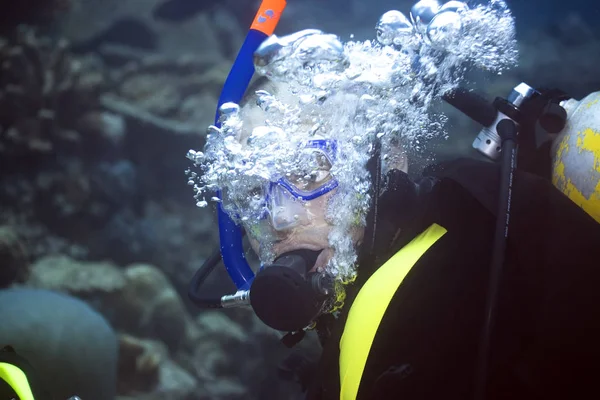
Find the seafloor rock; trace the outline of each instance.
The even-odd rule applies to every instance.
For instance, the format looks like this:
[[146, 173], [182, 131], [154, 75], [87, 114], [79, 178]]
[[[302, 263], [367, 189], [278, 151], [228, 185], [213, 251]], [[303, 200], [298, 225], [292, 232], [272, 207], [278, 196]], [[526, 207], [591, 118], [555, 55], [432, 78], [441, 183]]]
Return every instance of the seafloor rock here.
[[[235, 40], [236, 44], [228, 43], [229, 46], [240, 47], [245, 29], [235, 22], [221, 27], [216, 24], [214, 16], [207, 13], [190, 14], [190, 18], [175, 24], [166, 23], [155, 19], [153, 12], [158, 5], [165, 0], [105, 0], [103, 1], [92, 1], [78, 2], [57, 22], [57, 29], [71, 41], [75, 43], [89, 43], [103, 37], [110, 37], [112, 43], [132, 42], [132, 38], [124, 38], [120, 40], [119, 35], [109, 34], [112, 27], [119, 26], [119, 21], [128, 20], [145, 25], [146, 29], [153, 32], [156, 39], [157, 50], [170, 56], [192, 52], [200, 54], [206, 59], [216, 62], [223, 59], [223, 42]], [[235, 0], [228, 3], [240, 7]], [[229, 35], [222, 35], [226, 29]]]
[[235, 375], [231, 373], [240, 366], [234, 358], [230, 357], [229, 354], [235, 354], [242, 350], [248, 339], [247, 335], [242, 327], [221, 312], [217, 311], [207, 311], [198, 316], [197, 321], [202, 333], [195, 347], [192, 360], [192, 366], [196, 375], [205, 380], [210, 381], [228, 375]]
[[[161, 270], [165, 273], [181, 295], [186, 296], [188, 285], [195, 272], [210, 255], [218, 243], [215, 226], [216, 222], [212, 210], [195, 208], [193, 198], [189, 198], [189, 205], [177, 203], [173, 201], [163, 202], [150, 201], [145, 205], [142, 219], [137, 221], [137, 226], [145, 228], [145, 235], [138, 235], [139, 242], [151, 233], [154, 246], [152, 254], [152, 263], [161, 266]], [[217, 291], [230, 290], [229, 286], [233, 286], [230, 282], [224, 268], [220, 268], [207, 279], [206, 286]], [[199, 311], [195, 307], [194, 312]]]
[[105, 155], [111, 155], [111, 158], [115, 158], [115, 154], [120, 155], [120, 150], [125, 140], [126, 132], [126, 124], [123, 116], [119, 114], [98, 110], [91, 110], [80, 117], [75, 123], [75, 127], [77, 131], [93, 144], [95, 154], [100, 150]]
[[175, 400], [186, 399], [199, 399], [198, 392], [200, 391], [197, 380], [170, 359], [165, 345], [159, 341], [141, 339], [122, 333], [119, 337], [120, 349], [118, 393], [126, 397], [138, 400], [161, 399], [171, 399]]
[[119, 353], [118, 394], [130, 394], [138, 392], [150, 392], [156, 388], [159, 383], [160, 371], [160, 365], [163, 360], [168, 357], [168, 351], [162, 343], [156, 341], [139, 339], [130, 335], [124, 334], [119, 334]]
[[197, 329], [188, 315], [180, 297], [163, 273], [157, 268], [151, 265], [143, 264], [133, 264], [125, 269], [126, 284], [119, 293], [112, 297], [109, 307], [115, 314], [114, 324], [120, 329], [137, 335], [157, 338], [166, 343], [170, 350], [189, 348], [197, 336]]
[[[46, 252], [63, 253], [79, 258], [88, 257], [93, 260], [101, 260], [109, 257], [117, 263], [121, 262], [108, 245], [92, 256], [92, 246], [103, 233], [110, 233], [107, 227], [118, 215], [128, 212], [135, 216], [135, 202], [141, 199], [137, 183], [137, 170], [134, 164], [125, 158], [114, 161], [103, 161], [74, 157], [68, 157], [63, 154], [54, 161], [48, 161], [40, 165], [22, 165], [22, 172], [16, 170], [10, 174], [4, 175], [0, 172], [0, 224], [13, 223], [25, 240], [30, 254], [34, 260]], [[83, 250], [76, 254], [65, 248], [53, 248], [48, 242], [56, 239], [68, 245], [75, 246]], [[129, 259], [124, 265], [138, 259]], [[108, 242], [110, 238], [105, 238], [104, 242]]]
[[[286, 354], [285, 347], [279, 342], [279, 333], [265, 326], [250, 310], [238, 310], [232, 314], [239, 314], [239, 320], [243, 321], [243, 325], [229, 317], [222, 311], [205, 311], [196, 318], [200, 332], [193, 352], [178, 352], [174, 359], [182, 366], [199, 378], [210, 399], [235, 399], [239, 398], [256, 399], [270, 398], [279, 399], [292, 398], [292, 394], [297, 392], [298, 388], [295, 383], [283, 381], [277, 376], [277, 365]], [[304, 345], [317, 345], [311, 338], [306, 338]]]
[[[132, 209], [124, 209], [111, 217], [102, 228], [97, 230], [88, 242], [91, 258], [100, 258], [107, 254], [111, 254], [111, 258], [120, 265], [126, 265], [136, 262], [140, 262], [161, 265], [163, 264], [157, 261], [168, 259], [168, 255], [160, 254], [162, 244], [157, 237], [156, 229], [161, 227], [141, 217]], [[162, 222], [158, 219], [158, 223]]]
[[16, 231], [10, 226], [4, 226], [0, 225], [0, 288], [6, 287], [14, 282], [22, 282], [27, 278], [29, 263], [28, 256], [25, 247]]
[[76, 237], [80, 240], [85, 239], [91, 226], [89, 218], [84, 217], [92, 211], [90, 205], [94, 199], [93, 187], [82, 163], [75, 160], [60, 168], [51, 167], [39, 172], [34, 179], [35, 187], [33, 207], [37, 218], [48, 226], [53, 227], [57, 233], [70, 238]]
[[166, 277], [157, 267], [146, 264], [134, 264], [122, 269], [109, 262], [91, 262], [77, 261], [63, 255], [44, 257], [33, 264], [28, 286], [49, 289], [71, 293], [86, 300], [102, 313], [116, 329], [138, 336], [156, 338], [166, 343], [170, 350], [183, 349], [191, 349], [198, 334], [198, 329], [188, 315], [180, 297]]
[[[41, 248], [57, 247], [40, 241], [65, 241], [64, 247], [78, 246], [78, 253], [98, 259], [109, 253], [115, 240], [120, 244], [112, 249], [125, 249], [125, 256], [113, 258], [119, 263], [126, 264], [136, 261], [157, 263], [147, 250], [157, 247], [151, 233], [161, 228], [156, 218], [149, 215], [139, 223], [133, 223], [122, 215], [132, 215], [134, 220], [146, 213], [144, 204], [148, 198], [161, 200], [169, 197], [179, 203], [184, 195], [193, 209], [193, 203], [185, 178], [176, 179], [190, 164], [184, 156], [188, 149], [201, 146], [206, 126], [213, 122], [216, 93], [226, 77], [228, 65], [218, 66], [204, 55], [196, 57], [165, 57], [108, 46], [101, 55], [72, 56], [64, 42], [38, 37], [31, 28], [22, 28], [16, 38], [2, 42], [0, 55], [7, 73], [2, 74], [0, 81], [0, 174], [2, 181], [0, 196], [3, 214], [27, 214], [15, 218], [28, 221], [35, 229], [25, 229], [32, 233], [41, 224], [45, 233], [31, 242], [33, 259], [44, 252]], [[208, 252], [199, 245], [188, 259], [177, 260], [176, 265], [190, 265]], [[103, 64], [111, 53], [120, 53], [123, 67], [112, 70]], [[124, 220], [132, 235], [114, 235]], [[136, 236], [128, 249], [128, 241], [132, 236]], [[157, 97], [156, 93], [171, 94]]]
[[82, 301], [67, 295], [44, 290], [28, 289], [5, 289], [0, 292], [0, 343], [12, 345], [19, 354], [27, 359], [35, 368], [43, 386], [48, 390], [54, 399], [66, 399], [73, 395], [90, 400], [113, 400], [116, 392], [117, 359], [118, 353], [116, 335], [104, 318]]
[[[149, 54], [141, 56], [137, 50], [130, 53], [130, 61], [114, 72], [112, 77], [116, 83], [115, 89], [101, 96], [101, 103], [106, 109], [125, 116], [129, 119], [146, 125], [145, 130], [152, 129], [169, 134], [198, 134], [202, 136], [206, 127], [212, 122], [217, 95], [227, 76], [228, 67], [224, 65], [217, 65], [203, 57], [182, 56], [175, 58]], [[106, 56], [117, 50], [122, 57], [128, 57], [125, 48], [112, 47], [103, 49]]]
[[186, 371], [174, 362], [170, 360], [165, 360], [160, 369], [159, 385], [155, 392], [162, 396], [160, 399], [176, 400], [185, 399], [183, 400], [202, 399], [201, 395], [202, 389], [200, 388], [196, 379]]
[[[22, 238], [22, 242], [25, 247], [30, 262], [34, 261], [49, 254], [64, 254], [74, 258], [81, 259], [86, 256], [86, 249], [52, 232], [33, 215], [31, 207], [31, 203], [28, 197], [32, 195], [26, 187], [24, 192], [18, 190], [7, 200], [2, 196], [6, 193], [0, 193], [0, 198], [2, 198], [2, 207], [0, 207], [0, 224], [11, 226], [19, 237]], [[22, 208], [15, 210], [4, 205], [11, 204], [10, 198], [16, 199], [16, 201], [22, 200], [19, 204]], [[9, 185], [6, 180], [2, 183], [5, 189]], [[22, 197], [17, 196], [21, 193], [23, 193]], [[21, 180], [20, 183], [26, 183]], [[10, 190], [15, 189], [14, 186]]]
[[64, 255], [49, 255], [36, 261], [31, 267], [30, 277], [27, 283], [29, 286], [57, 291], [67, 292], [77, 296], [88, 298], [97, 295], [120, 291], [125, 287], [126, 279], [122, 270], [110, 262], [90, 262], [78, 261]]
[[[191, 148], [196, 148], [203, 145], [207, 126], [214, 122], [218, 93], [227, 75], [229, 65], [217, 64], [201, 56], [189, 56], [169, 57], [153, 54], [142, 54], [138, 51], [131, 51], [130, 60], [112, 71], [111, 78], [115, 83], [114, 88], [100, 96], [100, 102], [104, 110], [122, 116], [125, 121], [126, 136], [124, 146], [127, 151], [127, 156], [139, 169], [141, 195], [153, 198], [178, 197], [183, 193], [189, 195], [189, 188], [184, 180], [173, 179], [189, 166], [189, 161], [182, 156]], [[128, 52], [123, 48], [119, 48], [119, 56], [126, 60]], [[115, 53], [114, 45], [110, 51]], [[105, 57], [109, 50], [105, 48]]]

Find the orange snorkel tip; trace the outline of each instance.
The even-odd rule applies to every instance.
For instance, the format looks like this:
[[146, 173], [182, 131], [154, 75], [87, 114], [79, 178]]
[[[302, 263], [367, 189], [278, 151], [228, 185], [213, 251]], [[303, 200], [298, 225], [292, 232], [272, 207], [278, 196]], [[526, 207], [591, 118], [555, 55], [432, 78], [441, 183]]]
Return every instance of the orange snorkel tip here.
[[284, 10], [287, 4], [286, 0], [263, 0], [250, 28], [250, 29], [259, 31], [269, 36], [273, 34]]

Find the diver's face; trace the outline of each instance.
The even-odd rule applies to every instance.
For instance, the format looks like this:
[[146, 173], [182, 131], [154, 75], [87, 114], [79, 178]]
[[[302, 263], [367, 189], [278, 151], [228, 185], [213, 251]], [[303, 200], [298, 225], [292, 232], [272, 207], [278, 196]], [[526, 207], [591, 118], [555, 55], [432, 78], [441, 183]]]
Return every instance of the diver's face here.
[[[272, 219], [268, 221], [270, 238], [266, 237], [257, 237], [249, 234], [250, 242], [254, 251], [260, 254], [260, 249], [268, 240], [273, 256], [274, 260], [285, 253], [300, 249], [305, 249], [322, 252], [319, 255], [315, 264], [311, 271], [319, 271], [323, 270], [334, 255], [334, 251], [329, 242], [329, 235], [333, 227], [327, 216], [328, 208], [328, 204], [331, 198], [337, 194], [335, 189], [324, 195], [314, 199], [305, 204], [307, 218], [295, 226], [284, 229], [275, 229]], [[356, 228], [353, 232], [349, 232], [354, 243], [358, 244], [362, 238], [364, 230], [361, 228]]]

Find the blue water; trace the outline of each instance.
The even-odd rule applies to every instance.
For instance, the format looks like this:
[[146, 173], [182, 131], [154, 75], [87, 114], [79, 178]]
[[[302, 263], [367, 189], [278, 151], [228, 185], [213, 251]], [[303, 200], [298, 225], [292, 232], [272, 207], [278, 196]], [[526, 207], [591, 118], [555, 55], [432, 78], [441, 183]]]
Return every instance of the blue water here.
[[530, 29], [534, 29], [547, 26], [551, 24], [560, 23], [566, 15], [573, 12], [578, 13], [586, 23], [596, 30], [597, 30], [596, 24], [600, 17], [600, 3], [592, 0], [575, 0], [563, 1], [553, 0], [549, 1], [515, 0], [505, 0], [512, 11], [517, 23], [517, 28], [519, 32], [524, 32]]

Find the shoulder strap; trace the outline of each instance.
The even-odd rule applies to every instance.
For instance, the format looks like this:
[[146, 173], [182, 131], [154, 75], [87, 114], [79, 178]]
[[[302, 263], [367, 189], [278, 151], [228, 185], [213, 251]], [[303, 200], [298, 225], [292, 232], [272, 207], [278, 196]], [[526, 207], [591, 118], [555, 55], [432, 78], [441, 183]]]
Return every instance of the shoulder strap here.
[[339, 360], [341, 389], [340, 394], [340, 399], [347, 400], [356, 400], [363, 373], [372, 344], [381, 321], [391, 300], [406, 276], [422, 255], [446, 233], [446, 229], [436, 224], [432, 225], [399, 251], [373, 274], [362, 287], [350, 308], [340, 343], [340, 356]]

